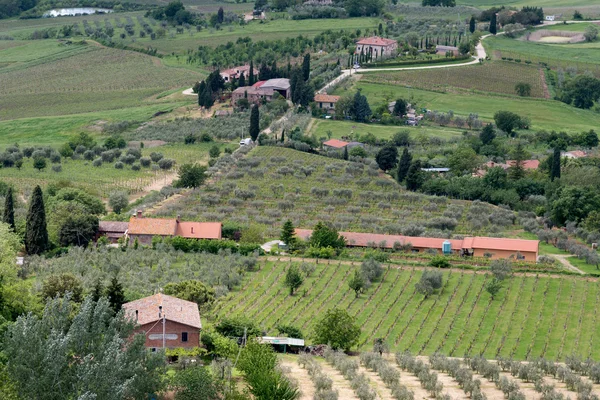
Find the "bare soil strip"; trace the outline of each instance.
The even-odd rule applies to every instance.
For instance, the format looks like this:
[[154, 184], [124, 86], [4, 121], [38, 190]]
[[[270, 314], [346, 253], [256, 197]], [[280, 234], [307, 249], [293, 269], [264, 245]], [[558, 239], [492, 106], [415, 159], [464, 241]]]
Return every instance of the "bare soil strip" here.
[[289, 376], [298, 383], [298, 386], [302, 392], [301, 396], [298, 400], [312, 400], [315, 392], [315, 388], [313, 383], [306, 369], [301, 367], [295, 362], [285, 360], [281, 362], [282, 366], [290, 369], [290, 372]]
[[321, 363], [322, 369], [324, 374], [333, 380], [333, 388], [339, 392], [339, 399], [350, 400], [358, 400], [348, 381], [341, 375], [341, 373], [334, 368], [323, 360], [319, 359], [317, 360]]

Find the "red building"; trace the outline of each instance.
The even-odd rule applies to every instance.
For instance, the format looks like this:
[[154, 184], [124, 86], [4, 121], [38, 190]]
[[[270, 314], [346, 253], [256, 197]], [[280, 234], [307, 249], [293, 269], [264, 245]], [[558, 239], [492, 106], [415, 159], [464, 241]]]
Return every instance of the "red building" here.
[[[168, 348], [191, 348], [199, 346], [201, 325], [200, 314], [197, 304], [160, 293], [122, 305], [127, 316], [135, 320], [139, 326], [135, 332], [145, 334], [146, 340], [145, 346], [153, 349]], [[164, 341], [163, 338], [163, 328], [164, 330]]]

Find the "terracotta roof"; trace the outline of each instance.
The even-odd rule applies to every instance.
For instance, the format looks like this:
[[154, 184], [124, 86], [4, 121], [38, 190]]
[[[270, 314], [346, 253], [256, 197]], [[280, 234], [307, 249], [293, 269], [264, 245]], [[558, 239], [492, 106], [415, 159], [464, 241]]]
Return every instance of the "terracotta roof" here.
[[[532, 240], [501, 238], [479, 237], [467, 237], [463, 239], [452, 239], [434, 238], [379, 234], [350, 232], [339, 232], [346, 240], [348, 246], [367, 247], [369, 243], [379, 244], [385, 242], [385, 248], [392, 248], [395, 242], [403, 244], [409, 243], [418, 248], [432, 248], [441, 249], [444, 242], [448, 240], [451, 244], [453, 249], [475, 249], [498, 250], [516, 251], [525, 252], [538, 252], [539, 240]], [[296, 235], [303, 240], [307, 240], [312, 233], [312, 230], [300, 229], [296, 229]]]
[[138, 300], [123, 304], [123, 307], [126, 311], [126, 315], [135, 319], [135, 311], [138, 311], [137, 321], [139, 325], [144, 325], [159, 321], [159, 306], [161, 306], [167, 320], [183, 324], [198, 329], [202, 328], [198, 306], [196, 303], [159, 293], [152, 296], [146, 297]]
[[259, 81], [257, 82], [253, 85], [251, 86], [254, 88], [259, 88], [267, 82], [268, 81]]
[[118, 232], [124, 233], [128, 230], [129, 222], [110, 221], [100, 221], [99, 224], [99, 233]]
[[175, 235], [180, 236], [187, 238], [206, 239], [221, 239], [222, 224], [215, 222], [178, 222], [177, 227]]
[[565, 152], [563, 155], [567, 157], [575, 158], [579, 158], [586, 157], [586, 153], [583, 151], [579, 150], [575, 150], [573, 151]]
[[170, 236], [174, 235], [176, 231], [177, 221], [174, 219], [163, 219], [139, 217], [130, 217], [128, 233], [131, 234], [152, 235], [165, 236]]
[[350, 143], [336, 139], [331, 139], [329, 140], [324, 142], [323, 145], [325, 146], [337, 148], [342, 148], [348, 145]]
[[231, 68], [221, 71], [221, 75], [227, 75], [232, 76], [230, 75], [235, 75], [237, 76], [238, 74], [243, 72], [245, 75], [249, 71], [250, 67], [249, 65], [243, 65], [245, 66], [240, 66]]
[[358, 41], [357, 44], [364, 45], [386, 46], [397, 43], [397, 41], [392, 39], [383, 38], [375, 36], [375, 37], [364, 38]]
[[316, 94], [314, 98], [315, 103], [316, 102], [333, 103], [337, 102], [340, 98], [340, 96], [329, 95], [325, 94]]
[[[526, 169], [538, 169], [540, 162], [539, 160], [524, 160], [522, 163], [523, 168]], [[509, 166], [513, 166], [517, 163], [516, 162], [515, 160], [507, 160], [507, 165]]]

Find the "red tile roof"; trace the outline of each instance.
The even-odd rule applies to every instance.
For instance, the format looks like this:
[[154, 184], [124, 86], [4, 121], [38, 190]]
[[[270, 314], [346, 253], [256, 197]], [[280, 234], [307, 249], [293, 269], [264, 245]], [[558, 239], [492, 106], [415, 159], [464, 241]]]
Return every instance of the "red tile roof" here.
[[159, 293], [152, 296], [146, 297], [138, 300], [123, 304], [127, 316], [134, 319], [138, 310], [137, 321], [139, 325], [145, 325], [159, 321], [159, 306], [162, 306], [162, 310], [167, 320], [183, 324], [198, 329], [202, 328], [198, 306], [196, 303]]
[[397, 43], [397, 41], [392, 39], [383, 38], [375, 36], [375, 37], [364, 38], [358, 41], [357, 44], [363, 45], [378, 46], [386, 46], [391, 45]]
[[331, 139], [329, 140], [324, 142], [323, 145], [326, 146], [336, 148], [342, 148], [348, 145], [350, 143], [336, 139]]
[[570, 151], [563, 154], [566, 156], [570, 156], [573, 158], [579, 158], [586, 157], [586, 153], [584, 151], [578, 150], [573, 150], [575, 151]]
[[[429, 248], [442, 249], [442, 244], [446, 241], [450, 242], [453, 250], [460, 249], [473, 249], [502, 250], [526, 252], [538, 252], [539, 240], [533, 240], [480, 237], [467, 237], [463, 239], [452, 239], [434, 238], [379, 234], [350, 232], [339, 232], [346, 240], [348, 246], [366, 247], [371, 243], [379, 244], [385, 241], [385, 248], [392, 248], [395, 242], [404, 244], [410, 243], [413, 247], [420, 248]], [[312, 233], [312, 230], [300, 229], [295, 229], [296, 234], [300, 239], [307, 240]]]
[[206, 239], [221, 239], [222, 224], [214, 222], [179, 222], [177, 225], [177, 229], [175, 235], [180, 236], [187, 238]]
[[130, 217], [128, 234], [146, 235], [169, 236], [175, 235], [177, 224], [176, 219], [163, 219], [139, 217]]
[[316, 94], [314, 100], [316, 102], [331, 103], [335, 103], [340, 100], [340, 96], [337, 96], [325, 94]]
[[267, 81], [260, 81], [256, 82], [253, 86], [252, 84], [252, 87], [257, 88], [259, 88], [264, 85]]
[[[538, 169], [540, 162], [539, 160], [523, 160], [522, 165], [523, 169]], [[508, 167], [509, 166], [513, 166], [517, 163], [516, 162], [515, 160], [507, 160]]]

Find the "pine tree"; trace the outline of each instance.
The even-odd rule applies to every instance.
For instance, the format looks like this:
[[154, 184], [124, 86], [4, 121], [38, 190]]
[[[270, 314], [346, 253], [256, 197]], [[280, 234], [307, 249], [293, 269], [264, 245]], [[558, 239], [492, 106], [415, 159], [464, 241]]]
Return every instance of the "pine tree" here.
[[561, 153], [560, 148], [556, 147], [553, 152], [550, 169], [550, 177], [553, 182], [556, 179], [561, 177]]
[[26, 220], [25, 245], [27, 254], [42, 254], [48, 247], [48, 236], [44, 204], [43, 195], [40, 186], [36, 186], [31, 196], [29, 208]]
[[238, 85], [238, 87], [245, 87], [246, 85], [245, 76], [243, 72], [242, 72], [239, 78]]
[[514, 150], [512, 155], [514, 159], [514, 165], [509, 168], [509, 178], [513, 180], [518, 180], [524, 177], [525, 173], [524, 166], [523, 168], [523, 163], [527, 156], [526, 152], [521, 143], [518, 143]]
[[102, 284], [102, 282], [100, 278], [98, 278], [95, 282], [94, 287], [90, 295], [91, 295], [94, 302], [98, 302], [98, 300], [102, 297], [103, 297], [104, 288]]
[[293, 224], [291, 220], [287, 220], [284, 224], [281, 231], [280, 240], [290, 247], [291, 248], [295, 242], [296, 239], [295, 234], [295, 229]]
[[251, 110], [250, 123], [249, 133], [252, 140], [255, 141], [258, 139], [259, 133], [259, 123], [260, 119], [259, 110], [259, 106], [254, 104]]
[[469, 23], [469, 30], [471, 34], [473, 34], [476, 28], [476, 22], [474, 16], [472, 16]]
[[412, 157], [407, 148], [405, 146], [398, 165], [397, 177], [397, 181], [400, 183], [404, 181], [406, 177], [411, 165]]
[[302, 72], [304, 80], [307, 81], [310, 77], [310, 53], [307, 53], [304, 57], [302, 65]]
[[497, 18], [495, 13], [492, 13], [490, 23], [489, 32], [494, 35], [496, 35], [497, 31]]
[[3, 222], [9, 225], [12, 230], [15, 231], [14, 203], [13, 192], [12, 187], [9, 187], [6, 194], [5, 199], [4, 207]]
[[253, 86], [255, 82], [254, 69], [253, 64], [253, 60], [250, 60], [249, 73], [249, 80], [248, 84], [249, 86]]
[[416, 191], [421, 187], [423, 180], [420, 160], [415, 160], [411, 165], [406, 176], [406, 186], [408, 190], [412, 191]]
[[115, 313], [119, 312], [121, 310], [122, 306], [125, 302], [124, 290], [121, 283], [120, 283], [116, 274], [115, 274], [112, 279], [110, 284], [107, 289], [107, 296], [111, 307]]

